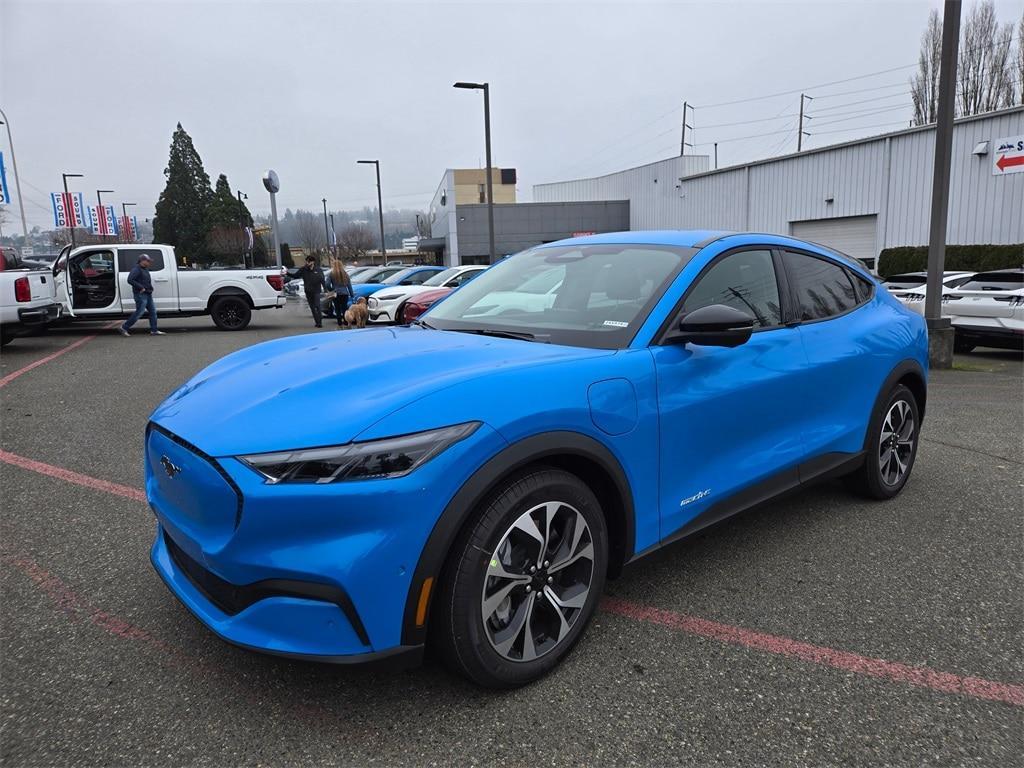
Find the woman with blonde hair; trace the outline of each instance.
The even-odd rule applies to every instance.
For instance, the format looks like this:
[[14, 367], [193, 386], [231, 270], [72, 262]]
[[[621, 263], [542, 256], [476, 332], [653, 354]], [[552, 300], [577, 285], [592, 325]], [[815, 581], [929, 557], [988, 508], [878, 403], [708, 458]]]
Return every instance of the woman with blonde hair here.
[[340, 259], [332, 259], [330, 272], [327, 278], [327, 289], [335, 292], [334, 303], [335, 315], [339, 326], [343, 325], [345, 313], [349, 306], [350, 298], [352, 294], [352, 282]]

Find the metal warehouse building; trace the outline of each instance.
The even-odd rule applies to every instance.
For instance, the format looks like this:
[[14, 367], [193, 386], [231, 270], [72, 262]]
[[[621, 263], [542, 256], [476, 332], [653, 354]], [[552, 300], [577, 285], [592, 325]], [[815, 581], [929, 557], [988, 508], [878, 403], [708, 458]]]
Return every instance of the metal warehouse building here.
[[[679, 157], [601, 177], [535, 185], [532, 198], [538, 202], [629, 200], [630, 229], [673, 229], [704, 228], [788, 234], [828, 245], [872, 264], [884, 247], [927, 244], [935, 138], [934, 127], [925, 126], [718, 170], [709, 170], [706, 156]], [[1024, 243], [1024, 173], [999, 163], [999, 140], [1013, 137], [1024, 138], [1024, 106], [957, 120], [954, 127], [948, 234], [948, 244]]]

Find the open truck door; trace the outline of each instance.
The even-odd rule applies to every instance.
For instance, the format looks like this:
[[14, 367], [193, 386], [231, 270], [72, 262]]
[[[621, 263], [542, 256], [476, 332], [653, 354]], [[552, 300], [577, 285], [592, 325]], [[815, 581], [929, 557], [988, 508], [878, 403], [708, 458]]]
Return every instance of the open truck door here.
[[69, 273], [67, 267], [71, 248], [69, 244], [62, 248], [51, 268], [53, 278], [56, 302], [63, 306], [63, 313], [75, 318], [73, 303], [73, 290], [70, 284]]

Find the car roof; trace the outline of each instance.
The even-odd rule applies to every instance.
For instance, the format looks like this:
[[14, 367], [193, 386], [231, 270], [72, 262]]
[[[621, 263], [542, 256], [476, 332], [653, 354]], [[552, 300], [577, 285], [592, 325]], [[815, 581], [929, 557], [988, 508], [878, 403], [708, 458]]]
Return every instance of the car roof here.
[[539, 247], [547, 247], [569, 245], [604, 244], [632, 244], [663, 245], [685, 247], [695, 247], [734, 233], [720, 230], [650, 230], [648, 231], [625, 231], [604, 233], [570, 238], [546, 244]]

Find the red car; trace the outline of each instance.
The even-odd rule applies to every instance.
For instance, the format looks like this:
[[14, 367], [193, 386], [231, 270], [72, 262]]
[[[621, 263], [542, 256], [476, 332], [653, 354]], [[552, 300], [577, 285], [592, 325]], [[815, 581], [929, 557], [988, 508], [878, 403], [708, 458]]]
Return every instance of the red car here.
[[422, 292], [414, 295], [406, 302], [403, 308], [400, 323], [405, 324], [410, 323], [421, 315], [436, 302], [451, 292], [454, 288], [438, 288], [438, 289]]

